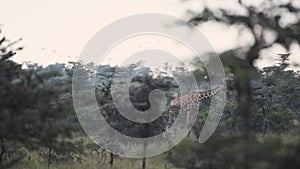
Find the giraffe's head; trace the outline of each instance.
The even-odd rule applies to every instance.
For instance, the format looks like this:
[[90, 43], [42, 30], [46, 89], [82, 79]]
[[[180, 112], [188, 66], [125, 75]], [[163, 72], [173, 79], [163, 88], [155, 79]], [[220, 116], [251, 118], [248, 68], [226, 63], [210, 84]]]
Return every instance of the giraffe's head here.
[[188, 96], [186, 95], [179, 97], [174, 99], [174, 100], [171, 101], [170, 106], [179, 106], [180, 105], [182, 101], [186, 100]]
[[181, 98], [179, 98], [181, 97], [177, 98], [171, 101], [170, 106], [174, 106], [180, 104]]

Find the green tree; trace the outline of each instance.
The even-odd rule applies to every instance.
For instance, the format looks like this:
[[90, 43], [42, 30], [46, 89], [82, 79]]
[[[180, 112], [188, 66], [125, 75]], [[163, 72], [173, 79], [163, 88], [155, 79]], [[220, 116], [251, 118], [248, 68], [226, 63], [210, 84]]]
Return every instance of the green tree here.
[[15, 84], [19, 79], [22, 73], [21, 65], [14, 62], [9, 59], [17, 53], [15, 52], [23, 48], [14, 48], [15, 42], [9, 44], [5, 37], [2, 37], [0, 41], [0, 95], [1, 99], [0, 106], [1, 113], [0, 114], [0, 143], [1, 147], [0, 156], [0, 166], [8, 166], [15, 162], [19, 160], [23, 155], [17, 156], [9, 161], [7, 161], [5, 165], [3, 160], [9, 158], [8, 153], [10, 151], [8, 146], [9, 144], [8, 142], [20, 137], [22, 137], [14, 132], [17, 130], [16, 124], [17, 126], [19, 121], [15, 117], [16, 114], [19, 114], [19, 112], [12, 113], [12, 109], [14, 109], [16, 105], [16, 101], [14, 99], [14, 94]]
[[286, 54], [284, 55], [280, 55], [278, 64], [273, 66], [263, 68], [261, 72], [261, 78], [256, 79], [253, 83], [253, 91], [254, 99], [253, 97], [254, 104], [253, 108], [255, 111], [252, 122], [252, 127], [256, 129], [261, 132], [266, 133], [267, 131], [276, 132], [282, 132], [287, 131], [297, 124], [299, 120], [298, 115], [300, 94], [298, 89], [300, 84], [299, 81], [299, 73], [292, 70], [287, 70], [289, 65], [287, 61], [290, 54]]
[[[78, 150], [72, 142], [67, 140], [67, 138], [72, 138], [73, 125], [67, 121], [68, 117], [74, 115], [73, 106], [71, 100], [71, 91], [70, 78], [62, 77], [59, 71], [50, 70], [44, 69], [37, 65], [29, 65], [27, 69], [22, 69], [22, 65], [15, 63], [10, 58], [16, 54], [13, 52], [22, 48], [11, 48], [11, 44], [5, 45], [5, 38], [1, 39], [0, 78], [0, 94], [1, 98], [0, 107], [0, 143], [1, 147], [0, 158], [0, 166], [6, 167], [15, 163], [26, 155], [26, 150], [34, 150], [47, 149], [48, 158], [48, 167], [51, 163], [54, 153], [63, 153]], [[8, 145], [14, 145], [13, 149], [18, 149], [18, 147], [25, 147], [10, 156]], [[6, 156], [6, 163], [2, 162]]]
[[[275, 44], [283, 45], [288, 51], [292, 43], [299, 43], [300, 39], [299, 32], [299, 18], [300, 9], [295, 6], [291, 3], [278, 2], [272, 1], [265, 1], [258, 7], [248, 5], [241, 0], [235, 2], [239, 7], [246, 11], [242, 15], [224, 8], [216, 9], [211, 9], [207, 6], [203, 11], [197, 12], [193, 11], [189, 11], [190, 21], [186, 24], [193, 27], [209, 22], [215, 22], [229, 26], [233, 26], [239, 30], [236, 31], [245, 31], [253, 37], [254, 41], [242, 49], [238, 48], [232, 49], [221, 53], [220, 56], [223, 63], [228, 71], [227, 74], [234, 79], [234, 85], [233, 89], [236, 91], [237, 111], [229, 111], [236, 113], [235, 117], [241, 117], [242, 122], [241, 129], [243, 137], [238, 137], [238, 142], [231, 143], [235, 137], [234, 135], [228, 135], [224, 138], [216, 139], [209, 141], [212, 146], [208, 146], [205, 151], [193, 152], [197, 148], [201, 149], [203, 146], [196, 145], [190, 142], [186, 144], [184, 149], [179, 148], [170, 154], [171, 161], [178, 167], [193, 168], [243, 168], [247, 169], [252, 168], [279, 168], [285, 165], [286, 158], [291, 158], [290, 160], [295, 162], [297, 157], [297, 151], [290, 151], [286, 150], [287, 154], [280, 154], [283, 156], [273, 158], [271, 154], [278, 150], [274, 148], [283, 148], [284, 146], [280, 144], [276, 145], [279, 147], [272, 147], [269, 140], [265, 146], [271, 146], [271, 149], [258, 149], [262, 144], [256, 144], [256, 138], [251, 136], [251, 120], [255, 115], [253, 100], [253, 91], [251, 87], [254, 79], [259, 77], [260, 73], [253, 63], [260, 57], [260, 52], [265, 49]], [[293, 23], [286, 23], [284, 26], [285, 21], [281, 16], [285, 14], [289, 14], [295, 16], [298, 20]], [[272, 119], [275, 123], [286, 119], [276, 118], [284, 116], [278, 116], [274, 112]], [[271, 32], [275, 34], [274, 40], [269, 39], [266, 32]], [[260, 163], [258, 154], [264, 154], [269, 155], [264, 158]], [[299, 163], [295, 163], [289, 168], [295, 168], [299, 167]], [[272, 163], [277, 160], [279, 164], [273, 166]], [[238, 162], [233, 161], [236, 153]], [[228, 150], [228, 154], [223, 152], [223, 148]], [[296, 148], [298, 144], [290, 146]], [[218, 163], [221, 160], [227, 163]], [[294, 156], [287, 155], [289, 153], [294, 154]], [[282, 69], [288, 65], [282, 65]], [[278, 85], [285, 89], [284, 85]], [[180, 160], [186, 161], [180, 164]], [[222, 132], [216, 135], [221, 136]], [[279, 113], [287, 113], [285, 112], [276, 112]]]
[[[114, 106], [111, 94], [111, 89], [112, 78], [116, 78], [122, 81], [122, 77], [114, 77], [116, 72], [120, 73], [119, 75], [123, 73], [134, 72], [143, 72], [136, 75], [132, 80], [130, 84], [129, 89], [130, 100], [135, 109], [142, 111], [148, 110], [150, 108], [149, 95], [154, 89], [159, 89], [163, 91], [170, 96], [172, 89], [178, 86], [174, 82], [173, 78], [166, 76], [161, 76], [162, 73], [155, 72], [160, 75], [156, 77], [154, 71], [149, 68], [143, 68], [139, 67], [139, 64], [133, 64], [126, 67], [116, 67], [104, 66], [102, 65], [97, 67], [96, 86], [96, 94], [99, 107], [102, 109], [102, 114], [110, 125], [111, 127], [125, 135], [137, 138], [145, 138], [153, 136], [161, 133], [166, 129], [167, 114], [163, 114], [162, 116], [150, 123], [145, 124], [132, 122], [124, 117], [118, 112]], [[143, 158], [142, 164], [142, 168], [146, 168], [146, 158]], [[113, 155], [111, 155], [110, 165], [113, 166]], [[125, 107], [128, 103], [123, 102], [123, 104]], [[118, 90], [124, 90], [123, 88]], [[129, 143], [123, 143], [126, 144], [131, 144]]]

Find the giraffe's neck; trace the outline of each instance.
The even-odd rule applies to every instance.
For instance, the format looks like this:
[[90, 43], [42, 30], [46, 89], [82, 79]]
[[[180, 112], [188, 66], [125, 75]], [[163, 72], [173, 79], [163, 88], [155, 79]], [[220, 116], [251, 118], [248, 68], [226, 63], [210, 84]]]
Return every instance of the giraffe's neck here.
[[199, 91], [199, 90], [195, 92], [195, 91], [193, 92], [194, 98], [198, 100], [199, 101], [201, 101], [212, 97], [217, 94], [221, 89], [222, 91], [222, 87], [217, 87], [215, 88], [210, 90], [204, 91]]
[[209, 98], [217, 94], [220, 90], [225, 89], [226, 89], [223, 84], [220, 86], [210, 90], [203, 91], [197, 90], [193, 90], [188, 93], [188, 94], [177, 98], [171, 101], [170, 106], [178, 105], [182, 103], [183, 102], [190, 102], [188, 101], [194, 102], [198, 102]]

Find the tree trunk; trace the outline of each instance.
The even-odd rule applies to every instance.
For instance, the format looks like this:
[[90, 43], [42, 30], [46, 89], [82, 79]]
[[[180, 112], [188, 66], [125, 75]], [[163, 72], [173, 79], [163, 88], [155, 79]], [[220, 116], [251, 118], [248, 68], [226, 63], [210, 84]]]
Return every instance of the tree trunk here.
[[103, 168], [103, 167], [106, 163], [106, 151], [107, 150], [103, 149], [102, 148], [101, 155], [99, 162], [99, 169]]
[[142, 163], [142, 169], [146, 169], [146, 158], [144, 156]]
[[237, 90], [238, 88], [238, 103], [239, 101], [238, 108], [239, 112], [243, 113], [242, 114], [242, 118], [243, 122], [242, 127], [243, 133], [247, 141], [250, 133], [250, 119], [251, 111], [250, 109], [252, 100], [251, 98], [250, 79], [238, 79]]
[[[142, 162], [142, 169], [146, 169], [146, 154], [147, 142], [145, 139], [143, 147], [144, 155]], [[148, 124], [145, 124], [145, 126], [146, 132], [143, 133], [144, 137], [145, 138], [149, 137], [149, 132], [150, 134]]]
[[48, 154], [47, 167], [49, 169], [51, 164], [51, 162], [52, 150], [51, 146], [49, 146], [48, 151], [49, 151]]
[[[48, 169], [50, 168], [51, 163], [52, 151], [53, 141], [51, 137], [50, 136], [50, 140], [48, 150], [48, 158], [47, 165]], [[50, 129], [51, 127], [52, 129], [52, 124], [50, 119], [48, 121]]]
[[3, 160], [4, 156], [6, 149], [5, 151], [4, 141], [3, 137], [0, 137], [0, 140], [1, 144], [0, 142], [1, 147], [0, 158], [0, 167], [3, 163]]
[[110, 153], [110, 169], [112, 169], [114, 160], [114, 154], [112, 153]]

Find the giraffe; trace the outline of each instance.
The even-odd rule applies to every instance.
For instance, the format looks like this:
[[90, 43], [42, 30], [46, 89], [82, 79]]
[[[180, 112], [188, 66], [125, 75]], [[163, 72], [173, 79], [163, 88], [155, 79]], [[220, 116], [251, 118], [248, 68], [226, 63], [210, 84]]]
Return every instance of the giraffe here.
[[167, 127], [170, 128], [174, 122], [178, 113], [178, 107], [181, 106], [182, 113], [184, 113], [188, 120], [193, 117], [191, 117], [192, 112], [198, 112], [200, 102], [206, 99], [210, 98], [215, 95], [220, 91], [226, 88], [224, 84], [221, 85], [213, 89], [209, 90], [201, 91], [203, 90], [192, 90], [187, 94], [183, 96], [176, 98], [172, 100], [169, 106], [169, 117]]

